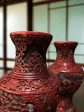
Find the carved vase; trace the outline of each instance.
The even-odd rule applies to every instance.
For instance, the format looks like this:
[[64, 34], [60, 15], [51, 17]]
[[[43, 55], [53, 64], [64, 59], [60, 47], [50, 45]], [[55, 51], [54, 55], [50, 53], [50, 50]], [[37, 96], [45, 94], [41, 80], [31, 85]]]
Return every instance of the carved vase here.
[[83, 78], [83, 71], [81, 67], [75, 63], [74, 56], [74, 52], [76, 47], [78, 43], [76, 42], [55, 42], [54, 44], [56, 48], [57, 54], [57, 56], [55, 62], [51, 65], [50, 65], [48, 69], [51, 75], [52, 73], [56, 78], [57, 76], [59, 81], [60, 79], [61, 84], [59, 89], [58, 100], [58, 104], [56, 112], [75, 112], [75, 109], [73, 105], [72, 100], [73, 95], [80, 86], [82, 82]]
[[47, 49], [52, 39], [52, 35], [47, 33], [37, 32], [27, 32], [23, 31], [25, 32], [12, 32], [10, 35], [13, 42], [16, 48], [16, 53], [15, 64], [14, 68], [11, 72], [4, 76], [0, 79], [0, 104], [1, 102], [0, 108], [0, 112], [41, 112], [55, 112], [56, 108], [56, 96], [58, 93], [59, 81], [51, 75], [48, 72], [46, 64], [46, 57], [45, 57]]

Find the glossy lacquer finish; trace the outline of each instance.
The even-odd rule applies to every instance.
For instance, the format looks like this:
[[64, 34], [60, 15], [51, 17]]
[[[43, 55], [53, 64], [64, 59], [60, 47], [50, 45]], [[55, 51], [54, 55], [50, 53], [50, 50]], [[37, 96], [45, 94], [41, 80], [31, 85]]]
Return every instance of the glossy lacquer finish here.
[[75, 112], [75, 111], [74, 107], [72, 103], [72, 99], [73, 95], [80, 86], [82, 82], [83, 78], [83, 71], [81, 67], [75, 63], [74, 58], [74, 52], [76, 47], [78, 43], [76, 42], [55, 42], [54, 44], [56, 48], [57, 54], [56, 60], [53, 64], [49, 66], [48, 71], [49, 69], [50, 74], [52, 74], [59, 79], [61, 83], [58, 96], [59, 96], [58, 100], [58, 104], [56, 112]]
[[10, 34], [12, 40], [15, 45], [16, 49], [16, 56], [14, 69], [9, 73], [0, 79], [0, 99], [1, 101], [0, 112], [55, 112], [56, 108], [56, 96], [58, 93], [59, 81], [51, 75], [48, 72], [46, 64], [46, 57], [45, 57], [47, 49], [52, 39], [52, 35], [48, 34], [49, 33], [35, 32], [14, 32]]

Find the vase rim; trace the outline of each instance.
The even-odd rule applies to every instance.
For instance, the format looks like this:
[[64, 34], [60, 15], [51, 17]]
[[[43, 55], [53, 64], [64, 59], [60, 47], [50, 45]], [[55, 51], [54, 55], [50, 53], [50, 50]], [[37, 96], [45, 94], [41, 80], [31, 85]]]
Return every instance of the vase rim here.
[[66, 45], [73, 44], [78, 44], [78, 42], [74, 41], [57, 41], [53, 43], [56, 44], [68, 44]]
[[52, 37], [52, 35], [51, 34], [46, 32], [42, 32], [30, 31], [14, 31], [16, 32], [11, 32], [10, 34], [11, 36], [18, 35], [26, 35], [39, 36]]

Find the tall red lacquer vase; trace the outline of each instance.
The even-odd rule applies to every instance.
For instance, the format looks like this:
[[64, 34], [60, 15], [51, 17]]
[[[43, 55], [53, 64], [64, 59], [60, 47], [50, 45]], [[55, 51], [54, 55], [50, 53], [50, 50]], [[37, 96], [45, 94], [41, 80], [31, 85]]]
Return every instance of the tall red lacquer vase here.
[[56, 96], [58, 93], [59, 81], [51, 75], [48, 72], [46, 64], [46, 52], [49, 45], [52, 39], [52, 35], [47, 33], [40, 32], [36, 32], [28, 31], [30, 32], [23, 31], [21, 32], [12, 32], [10, 35], [13, 42], [16, 48], [16, 53], [15, 64], [14, 68], [11, 72], [4, 76], [0, 79], [0, 112], [55, 112], [56, 108]]
[[57, 54], [57, 56], [55, 62], [51, 65], [50, 65], [48, 69], [50, 74], [54, 75], [54, 76], [59, 78], [57, 79], [59, 79], [61, 83], [58, 96], [59, 96], [58, 100], [58, 104], [56, 112], [75, 112], [75, 109], [72, 102], [73, 95], [80, 86], [82, 82], [83, 78], [83, 71], [81, 67], [77, 64], [75, 63], [74, 56], [74, 52], [76, 47], [78, 43], [76, 42], [69, 42], [71, 41], [66, 42], [62, 42], [58, 41], [60, 42], [55, 42], [54, 44], [56, 48]]

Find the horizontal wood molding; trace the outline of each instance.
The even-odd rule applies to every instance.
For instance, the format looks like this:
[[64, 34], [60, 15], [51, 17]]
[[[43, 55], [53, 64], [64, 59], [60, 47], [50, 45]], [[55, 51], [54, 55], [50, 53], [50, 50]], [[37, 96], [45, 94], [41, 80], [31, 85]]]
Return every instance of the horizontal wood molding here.
[[[41, 1], [33, 2], [33, 5], [40, 5], [48, 3], [55, 2], [66, 1], [64, 0], [45, 0]], [[23, 2], [27, 2], [27, 0], [7, 0], [6, 3], [6, 5], [10, 5], [19, 3]], [[3, 1], [4, 0], [0, 1], [0, 6], [3, 6], [4, 5]]]

